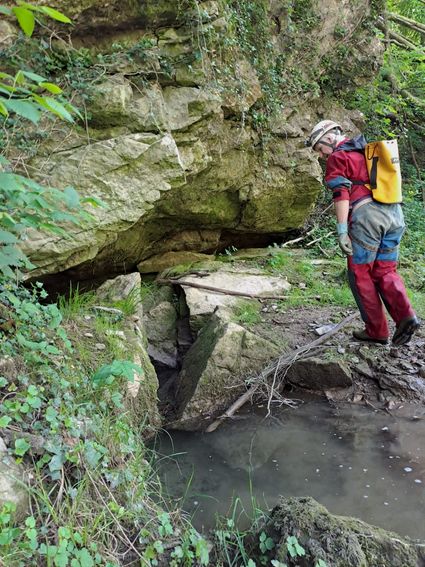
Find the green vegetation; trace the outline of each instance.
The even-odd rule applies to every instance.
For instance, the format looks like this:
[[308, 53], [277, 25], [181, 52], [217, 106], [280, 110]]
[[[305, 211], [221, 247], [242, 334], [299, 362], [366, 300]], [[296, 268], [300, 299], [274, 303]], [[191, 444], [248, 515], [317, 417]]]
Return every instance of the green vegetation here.
[[271, 273], [284, 275], [291, 284], [292, 289], [287, 293], [288, 299], [281, 303], [282, 308], [295, 307], [306, 305], [326, 305], [355, 306], [354, 301], [345, 276], [345, 262], [342, 257], [330, 259], [319, 258], [315, 250], [310, 251], [283, 249], [274, 246], [271, 250], [272, 256], [265, 262], [264, 267], [269, 269]]
[[248, 301], [240, 300], [238, 304], [233, 311], [234, 315], [234, 320], [241, 325], [249, 328], [261, 320], [260, 311], [260, 303], [254, 300]]
[[[47, 138], [54, 119], [59, 119], [75, 126], [75, 117], [83, 122], [90, 118], [69, 102], [78, 91], [77, 104], [84, 105], [107, 70], [115, 72], [122, 62], [144, 64], [155, 49], [151, 38], [128, 45], [116, 42], [107, 54], [63, 46], [54, 49], [42, 38], [32, 38], [36, 21], [47, 17], [66, 24], [70, 19], [54, 9], [18, 1], [14, 7], [0, 7], [0, 14], [16, 18], [23, 32], [14, 45], [0, 53], [6, 71], [0, 75], [1, 148], [5, 156], [0, 163], [0, 344], [2, 368], [0, 372], [0, 429], [7, 442], [9, 456], [32, 471], [26, 486], [32, 505], [23, 513], [9, 503], [0, 510], [0, 557], [5, 567], [47, 565], [57, 567], [113, 567], [131, 561], [141, 565], [200, 566], [208, 564], [253, 567], [258, 564], [285, 567], [272, 557], [276, 542], [259, 527], [264, 517], [255, 516], [249, 530], [241, 532], [231, 517], [211, 535], [212, 543], [198, 533], [180, 511], [162, 499], [162, 491], [143, 440], [153, 431], [140, 415], [149, 413], [133, 406], [140, 401], [126, 395], [138, 375], [148, 391], [149, 360], [135, 363], [124, 330], [141, 299], [149, 297], [155, 284], [145, 284], [122, 300], [110, 303], [110, 312], [95, 311], [95, 294], [80, 292], [77, 286], [56, 305], [47, 303], [47, 295], [40, 284], [23, 287], [20, 271], [33, 267], [18, 246], [32, 228], [67, 237], [67, 223], [83, 224], [88, 215], [83, 205], [100, 206], [98, 199], [81, 199], [72, 186], [60, 191], [24, 176], [20, 151], [29, 157], [36, 152], [38, 142]], [[330, 61], [329, 74], [320, 84], [302, 73], [291, 58], [300, 30], [306, 35], [306, 51], [314, 48], [314, 28], [320, 24], [310, 1], [284, 2], [287, 12], [284, 48], [278, 55], [271, 40], [267, 4], [261, 0], [221, 0], [229, 12], [229, 33], [220, 56], [213, 51], [219, 36], [203, 23], [206, 15], [187, 13], [192, 25], [203, 27], [197, 51], [179, 58], [156, 56], [159, 67], [151, 66], [169, 81], [176, 63], [197, 64], [204, 55], [210, 57], [216, 83], [222, 87], [233, 72], [232, 54], [243, 53], [256, 69], [264, 95], [250, 111], [253, 125], [261, 131], [281, 108], [286, 96], [309, 96], [335, 84]], [[409, 29], [409, 40], [415, 47], [408, 51], [392, 44], [378, 80], [352, 95], [349, 104], [366, 112], [369, 134], [400, 135], [410, 163], [406, 168], [406, 217], [408, 229], [402, 248], [402, 269], [420, 314], [425, 317], [424, 256], [425, 251], [422, 170], [424, 112], [417, 86], [423, 73], [423, 51], [417, 30]], [[329, 232], [334, 230], [333, 218], [324, 216], [314, 226], [305, 245], [317, 243], [312, 251], [300, 259], [295, 250], [272, 248], [272, 256], [264, 264], [272, 274], [284, 273], [293, 286], [284, 307], [314, 304], [354, 305], [344, 278], [344, 263]], [[241, 302], [235, 320], [248, 327], [260, 322], [260, 303]], [[294, 535], [285, 542], [290, 565], [306, 553]], [[390, 7], [419, 20], [422, 13], [408, 11], [420, 2], [392, 1]], [[336, 53], [338, 64], [350, 57], [350, 51], [341, 45]], [[347, 31], [336, 26], [334, 36], [342, 41]], [[185, 272], [191, 265], [170, 272], [170, 276]], [[223, 256], [231, 260], [234, 249], [230, 247]], [[314, 567], [326, 567], [321, 559]]]
[[412, 185], [417, 184], [414, 192], [425, 201], [424, 166], [424, 137], [425, 109], [423, 80], [425, 73], [425, 53], [424, 48], [425, 26], [425, 16], [422, 0], [388, 0], [385, 13], [378, 23], [378, 33], [386, 45], [383, 63], [374, 79], [363, 87], [344, 95], [344, 102], [346, 106], [362, 111], [366, 120], [366, 134], [370, 139], [398, 137], [402, 159], [403, 176]]

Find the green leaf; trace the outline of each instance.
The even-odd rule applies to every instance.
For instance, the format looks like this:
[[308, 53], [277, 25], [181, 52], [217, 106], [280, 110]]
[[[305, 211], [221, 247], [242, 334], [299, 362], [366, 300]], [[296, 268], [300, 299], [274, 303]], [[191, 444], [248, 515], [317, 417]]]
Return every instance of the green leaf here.
[[22, 6], [12, 7], [12, 12], [14, 13], [23, 32], [29, 37], [31, 36], [34, 30], [35, 24], [35, 18], [33, 12]]
[[5, 105], [0, 100], [0, 113], [4, 115], [4, 116], [8, 116], [8, 111]]
[[0, 13], [6, 15], [10, 15], [12, 14], [12, 10], [9, 8], [5, 6], [0, 6]]
[[61, 118], [70, 122], [75, 122], [72, 116], [69, 112], [64, 106], [64, 105], [59, 102], [51, 97], [42, 97], [34, 96], [34, 97], [40, 105], [56, 115]]
[[56, 10], [50, 7], [43, 6], [39, 8], [41, 9], [39, 10], [43, 12], [53, 19], [54, 19], [63, 23], [72, 23], [71, 19], [59, 11]]
[[64, 454], [60, 453], [53, 456], [49, 463], [49, 468], [51, 472], [53, 472], [61, 470], [65, 459]]
[[46, 81], [47, 80], [43, 77], [35, 73], [27, 71], [21, 70], [20, 72], [26, 77], [31, 80], [37, 83], [38, 84]]
[[34, 528], [36, 524], [35, 518], [32, 515], [25, 520], [25, 525], [29, 528]]
[[42, 87], [47, 90], [53, 94], [59, 94], [63, 92], [61, 88], [55, 84], [54, 83], [46, 82], [41, 82], [40, 81], [39, 86]]
[[0, 428], [4, 428], [7, 427], [12, 420], [12, 418], [8, 416], [2, 416], [0, 419]]
[[93, 376], [93, 381], [99, 385], [105, 384], [108, 378], [112, 376], [116, 377], [120, 376], [124, 376], [130, 381], [134, 381], [134, 371], [142, 375], [144, 370], [139, 366], [129, 361], [124, 361], [114, 360], [111, 364], [105, 365], [100, 368]]
[[8, 109], [25, 118], [30, 120], [35, 124], [39, 121], [40, 117], [40, 113], [36, 106], [33, 102], [24, 100], [16, 99], [5, 99], [4, 104]]
[[107, 208], [107, 204], [105, 202], [98, 198], [94, 197], [86, 197], [82, 199], [81, 198], [81, 203], [88, 204], [96, 208], [99, 207]]
[[27, 452], [30, 447], [30, 444], [24, 439], [20, 438], [15, 440], [15, 446], [14, 453], [19, 456], [23, 456]]
[[80, 202], [79, 194], [78, 193], [72, 186], [67, 186], [63, 191], [64, 197], [65, 195], [66, 205], [70, 208], [76, 208], [79, 206]]
[[7, 231], [0, 229], [0, 244], [14, 244], [18, 242], [18, 240], [15, 235], [8, 231]]
[[93, 567], [95, 564], [91, 555], [87, 549], [88, 548], [83, 548], [78, 552], [78, 556], [81, 566], [82, 567]]

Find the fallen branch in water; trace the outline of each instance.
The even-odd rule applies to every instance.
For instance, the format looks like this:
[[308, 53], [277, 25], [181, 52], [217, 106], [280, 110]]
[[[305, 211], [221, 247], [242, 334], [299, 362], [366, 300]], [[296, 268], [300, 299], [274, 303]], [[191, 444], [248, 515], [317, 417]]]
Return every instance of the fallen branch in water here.
[[214, 292], [226, 295], [238, 296], [245, 297], [253, 299], [258, 299], [262, 300], [266, 299], [273, 300], [285, 300], [289, 298], [286, 296], [262, 295], [252, 294], [231, 290], [224, 289], [193, 282], [189, 282], [182, 280], [178, 278], [168, 278], [166, 279], [159, 279], [155, 280], [155, 282], [164, 285], [176, 285], [187, 286]]
[[213, 432], [227, 418], [232, 417], [237, 410], [239, 410], [268, 379], [272, 376], [275, 383], [278, 374], [283, 374], [290, 365], [297, 360], [306, 357], [310, 350], [323, 343], [360, 315], [357, 311], [344, 319], [332, 329], [317, 339], [307, 344], [288, 354], [283, 355], [269, 365], [257, 376], [253, 380], [253, 382], [249, 389], [232, 404], [229, 409], [211, 424], [206, 430], [206, 432]]

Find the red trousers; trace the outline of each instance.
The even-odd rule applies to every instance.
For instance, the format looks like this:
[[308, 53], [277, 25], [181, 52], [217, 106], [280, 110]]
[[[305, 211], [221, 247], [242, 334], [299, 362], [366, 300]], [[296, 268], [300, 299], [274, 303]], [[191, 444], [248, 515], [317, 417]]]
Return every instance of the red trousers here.
[[397, 326], [402, 319], [414, 316], [414, 312], [408, 298], [402, 278], [397, 272], [397, 265], [399, 245], [405, 229], [402, 211], [399, 204], [391, 205], [369, 202], [358, 208], [352, 215], [350, 219], [349, 232], [353, 247], [353, 255], [348, 257], [348, 272], [350, 286], [364, 322], [367, 334], [373, 338], [389, 338], [389, 329], [384, 309], [384, 305]]

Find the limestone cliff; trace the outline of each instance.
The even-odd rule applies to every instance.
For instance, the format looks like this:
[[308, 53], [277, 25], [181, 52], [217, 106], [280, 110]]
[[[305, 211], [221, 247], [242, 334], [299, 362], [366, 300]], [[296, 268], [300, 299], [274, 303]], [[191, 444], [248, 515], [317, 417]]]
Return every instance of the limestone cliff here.
[[[71, 0], [50, 0], [46, 3], [72, 16], [75, 22], [70, 42], [57, 42], [55, 49], [68, 61], [80, 61], [81, 52], [92, 81], [75, 94], [83, 106], [85, 120], [76, 127], [53, 129], [32, 162], [33, 172], [55, 187], [74, 186], [82, 196], [97, 196], [107, 205], [93, 211], [92, 219], [77, 228], [69, 227], [71, 239], [43, 234], [31, 234], [24, 246], [36, 267], [31, 277], [62, 273], [64, 279], [92, 280], [134, 270], [139, 263], [158, 254], [185, 250], [210, 253], [226, 246], [270, 242], [303, 225], [312, 208], [321, 186], [321, 172], [317, 160], [303, 145], [303, 139], [313, 122], [331, 112], [350, 131], [355, 130], [357, 117], [337, 107], [331, 96], [334, 88], [350, 88], [372, 76], [382, 49], [370, 30], [372, 18], [369, 1], [257, 0], [247, 3], [236, 0], [127, 1]], [[56, 70], [56, 80], [61, 81], [61, 72]], [[74, 65], [67, 74], [77, 73]]]

